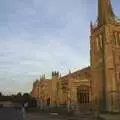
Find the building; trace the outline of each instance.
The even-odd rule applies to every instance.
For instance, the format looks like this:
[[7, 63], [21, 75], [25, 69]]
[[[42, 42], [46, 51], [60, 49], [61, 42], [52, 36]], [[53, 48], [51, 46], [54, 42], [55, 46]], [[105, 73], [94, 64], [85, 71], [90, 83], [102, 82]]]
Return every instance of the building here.
[[91, 66], [92, 79], [93, 95], [93, 100], [96, 100], [98, 105], [98, 109], [101, 111], [116, 112], [120, 112], [120, 21], [116, 16], [113, 11], [111, 3], [111, 0], [98, 0], [98, 17], [96, 23], [93, 25], [91, 22], [91, 27], [90, 46], [90, 52], [91, 62], [90, 60]]
[[56, 71], [52, 72], [52, 76], [51, 79], [49, 79], [43, 78], [45, 79], [36, 80], [33, 85], [32, 94], [32, 96], [36, 98], [37, 100], [41, 101], [41, 106], [45, 108], [47, 100], [48, 99], [50, 99], [50, 106], [53, 107], [59, 107], [60, 105], [64, 105], [67, 107], [68, 103], [69, 104], [71, 105], [71, 109], [76, 109], [77, 106], [81, 104], [88, 105], [86, 104], [92, 103], [92, 97], [91, 99], [92, 94], [91, 81], [90, 67], [88, 67], [83, 69], [72, 73], [70, 72], [66, 75], [61, 77], [61, 76], [58, 71], [57, 73]]
[[[91, 22], [90, 27], [91, 34], [90, 37], [90, 66], [87, 67], [72, 73], [70, 72], [66, 75], [61, 77], [59, 73], [57, 72], [52, 72], [52, 77], [50, 80], [46, 80], [47, 88], [43, 90], [44, 92], [45, 93], [38, 92], [39, 90], [37, 89], [42, 89], [42, 87], [38, 86], [37, 81], [35, 86], [34, 84], [33, 86], [33, 96], [37, 97], [38, 95], [38, 99], [42, 94], [45, 98], [44, 101], [49, 95], [50, 99], [50, 103], [52, 106], [57, 105], [65, 104], [70, 105], [71, 109], [75, 110], [79, 105], [83, 105], [94, 104], [100, 112], [120, 112], [120, 21], [116, 16], [113, 11], [111, 3], [111, 0], [98, 0], [98, 14], [97, 21], [94, 23]], [[41, 82], [40, 80], [39, 83]]]

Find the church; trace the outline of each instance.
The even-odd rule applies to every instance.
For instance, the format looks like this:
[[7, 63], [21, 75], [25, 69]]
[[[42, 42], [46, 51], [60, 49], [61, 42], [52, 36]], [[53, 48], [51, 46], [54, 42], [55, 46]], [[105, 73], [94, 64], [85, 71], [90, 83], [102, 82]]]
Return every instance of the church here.
[[59, 106], [63, 104], [68, 105], [69, 105], [72, 110], [79, 109], [83, 108], [80, 106], [87, 106], [91, 104], [96, 106], [99, 112], [120, 112], [120, 18], [119, 20], [112, 9], [111, 0], [98, 0], [98, 15], [97, 19], [95, 23], [90, 22], [90, 66], [87, 67], [72, 73], [70, 72], [66, 75], [65, 76], [61, 76], [59, 72], [54, 71], [53, 73], [52, 71], [52, 78], [48, 80], [49, 79], [46, 79], [44, 74], [40, 79], [41, 80], [37, 80], [33, 83], [32, 96], [39, 100], [40, 100], [44, 103], [48, 98], [50, 100], [50, 104], [52, 107], [55, 106]]

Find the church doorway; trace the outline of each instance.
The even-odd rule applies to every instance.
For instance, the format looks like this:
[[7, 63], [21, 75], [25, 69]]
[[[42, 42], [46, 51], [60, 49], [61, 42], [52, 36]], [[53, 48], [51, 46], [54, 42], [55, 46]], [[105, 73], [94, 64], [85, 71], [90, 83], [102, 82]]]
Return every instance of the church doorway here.
[[78, 104], [88, 104], [89, 102], [89, 86], [85, 85], [81, 85], [83, 86], [79, 86], [77, 89], [77, 98]]

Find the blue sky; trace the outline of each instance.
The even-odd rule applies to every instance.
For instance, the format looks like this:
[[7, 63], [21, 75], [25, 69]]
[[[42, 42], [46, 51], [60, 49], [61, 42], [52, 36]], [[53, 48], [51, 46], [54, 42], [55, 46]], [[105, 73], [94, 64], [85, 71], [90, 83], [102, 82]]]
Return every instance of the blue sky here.
[[[32, 82], [42, 74], [45, 73], [47, 77], [50, 77], [53, 70], [57, 70], [64, 74], [68, 73], [69, 69], [73, 71], [77, 70], [89, 65], [89, 25], [91, 20], [94, 21], [96, 20], [97, 12], [97, 0], [0, 0], [0, 16], [1, 14], [0, 21], [0, 91], [7, 93], [13, 93], [21, 91], [26, 92], [31, 90], [32, 86]], [[120, 16], [120, 8], [119, 10], [120, 1], [114, 0], [113, 3], [113, 7], [117, 15]]]

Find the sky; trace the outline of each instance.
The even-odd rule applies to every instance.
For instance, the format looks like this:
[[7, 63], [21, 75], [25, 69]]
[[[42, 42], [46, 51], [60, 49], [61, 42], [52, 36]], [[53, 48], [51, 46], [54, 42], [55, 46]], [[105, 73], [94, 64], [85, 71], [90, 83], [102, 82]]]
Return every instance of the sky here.
[[[0, 0], [0, 91], [4, 93], [10, 94], [20, 92], [30, 92], [32, 89], [32, 84], [34, 80], [39, 79], [41, 74], [46, 74], [46, 77], [49, 78], [51, 77], [51, 72], [55, 70], [59, 71], [63, 75], [68, 73], [69, 69], [73, 71], [81, 69], [89, 65], [90, 64], [89, 47], [90, 25], [90, 20], [95, 21], [97, 17], [97, 0]], [[120, 6], [120, 1], [116, 0], [112, 1], [115, 13], [120, 17], [120, 11], [119, 4]]]

